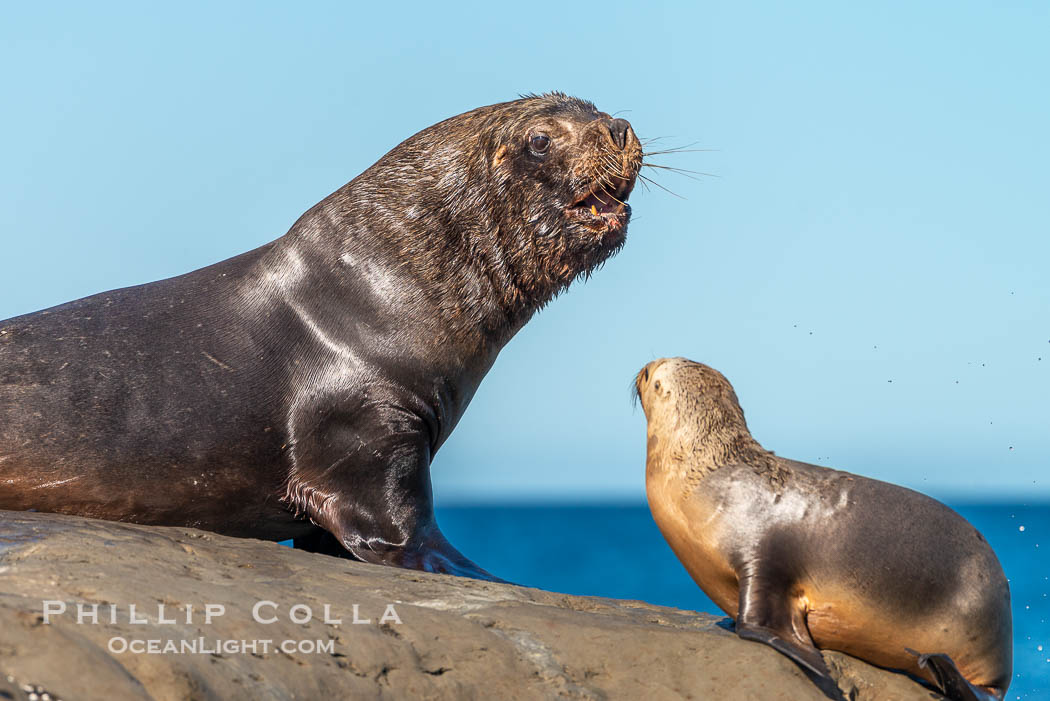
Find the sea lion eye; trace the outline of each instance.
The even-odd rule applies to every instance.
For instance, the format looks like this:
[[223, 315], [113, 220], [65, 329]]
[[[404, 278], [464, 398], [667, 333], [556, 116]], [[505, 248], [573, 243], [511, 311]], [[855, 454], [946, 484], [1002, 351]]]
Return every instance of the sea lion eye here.
[[661, 386], [661, 384], [659, 380], [657, 380], [653, 385], [655, 390], [660, 390]]
[[529, 140], [529, 147], [532, 152], [538, 155], [544, 154], [549, 150], [551, 143], [551, 139], [547, 134], [541, 133], [536, 133], [531, 136]]

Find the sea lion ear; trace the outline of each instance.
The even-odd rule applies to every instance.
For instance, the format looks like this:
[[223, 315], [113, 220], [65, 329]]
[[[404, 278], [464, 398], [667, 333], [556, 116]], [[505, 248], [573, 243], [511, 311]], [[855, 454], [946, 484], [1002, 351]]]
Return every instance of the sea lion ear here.
[[504, 144], [499, 147], [494, 156], [492, 162], [492, 166], [495, 167], [499, 166], [505, 159], [507, 154], [507, 146]]

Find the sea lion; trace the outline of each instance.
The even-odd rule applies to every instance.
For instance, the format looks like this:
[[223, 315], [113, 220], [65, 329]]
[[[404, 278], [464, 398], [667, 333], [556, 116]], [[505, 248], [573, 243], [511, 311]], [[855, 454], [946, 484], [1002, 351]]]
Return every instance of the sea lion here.
[[585, 100], [554, 92], [472, 110], [417, 133], [307, 212], [278, 241], [183, 276], [100, 294], [0, 323], [0, 509], [31, 509], [148, 524], [194, 526], [232, 535], [296, 541], [297, 546], [372, 562], [492, 579], [447, 542], [435, 522], [429, 468], [433, 456], [452, 431], [500, 350], [533, 314], [577, 278], [589, 274], [623, 245], [631, 210], [626, 203], [642, 162], [642, 149], [628, 121], [613, 118]]
[[903, 670], [935, 685], [952, 699], [1003, 699], [1012, 676], [1012, 627], [1008, 584], [993, 550], [972, 525], [945, 505], [912, 490], [852, 474], [782, 458], [764, 449], [750, 434], [733, 388], [717, 370], [682, 358], [653, 360], [636, 377], [635, 386], [647, 418], [646, 490], [653, 517], [670, 546], [703, 591], [736, 622], [738, 636], [768, 644], [799, 663], [832, 699], [839, 693], [818, 649], [838, 650], [883, 667]]

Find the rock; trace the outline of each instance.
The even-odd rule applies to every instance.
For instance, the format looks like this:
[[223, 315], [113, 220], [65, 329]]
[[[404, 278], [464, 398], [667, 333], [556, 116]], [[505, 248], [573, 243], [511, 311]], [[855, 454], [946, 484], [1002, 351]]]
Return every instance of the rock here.
[[[511, 699], [747, 699], [821, 700], [825, 698], [791, 661], [766, 646], [737, 639], [727, 619], [636, 602], [564, 595], [520, 587], [376, 566], [293, 550], [270, 542], [230, 538], [188, 528], [149, 527], [38, 513], [0, 512], [0, 699], [57, 698], [73, 701], [88, 699], [322, 699], [326, 698]], [[849, 699], [905, 700], [938, 698], [913, 680], [837, 653], [826, 655]], [[128, 645], [156, 645], [157, 652], [125, 650]], [[165, 645], [198, 645], [179, 652], [162, 652]], [[91, 613], [97, 604], [97, 623], [76, 613]], [[204, 606], [213, 605], [209, 622]]]

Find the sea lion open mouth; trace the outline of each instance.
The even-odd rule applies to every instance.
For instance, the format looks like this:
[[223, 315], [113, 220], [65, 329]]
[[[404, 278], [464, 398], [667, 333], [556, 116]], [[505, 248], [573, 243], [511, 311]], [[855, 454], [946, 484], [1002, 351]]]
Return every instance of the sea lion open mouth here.
[[631, 208], [627, 201], [634, 186], [637, 175], [637, 170], [628, 176], [618, 175], [611, 176], [604, 180], [598, 180], [566, 209], [566, 214], [591, 228], [597, 229], [603, 232], [622, 229], [630, 219]]

